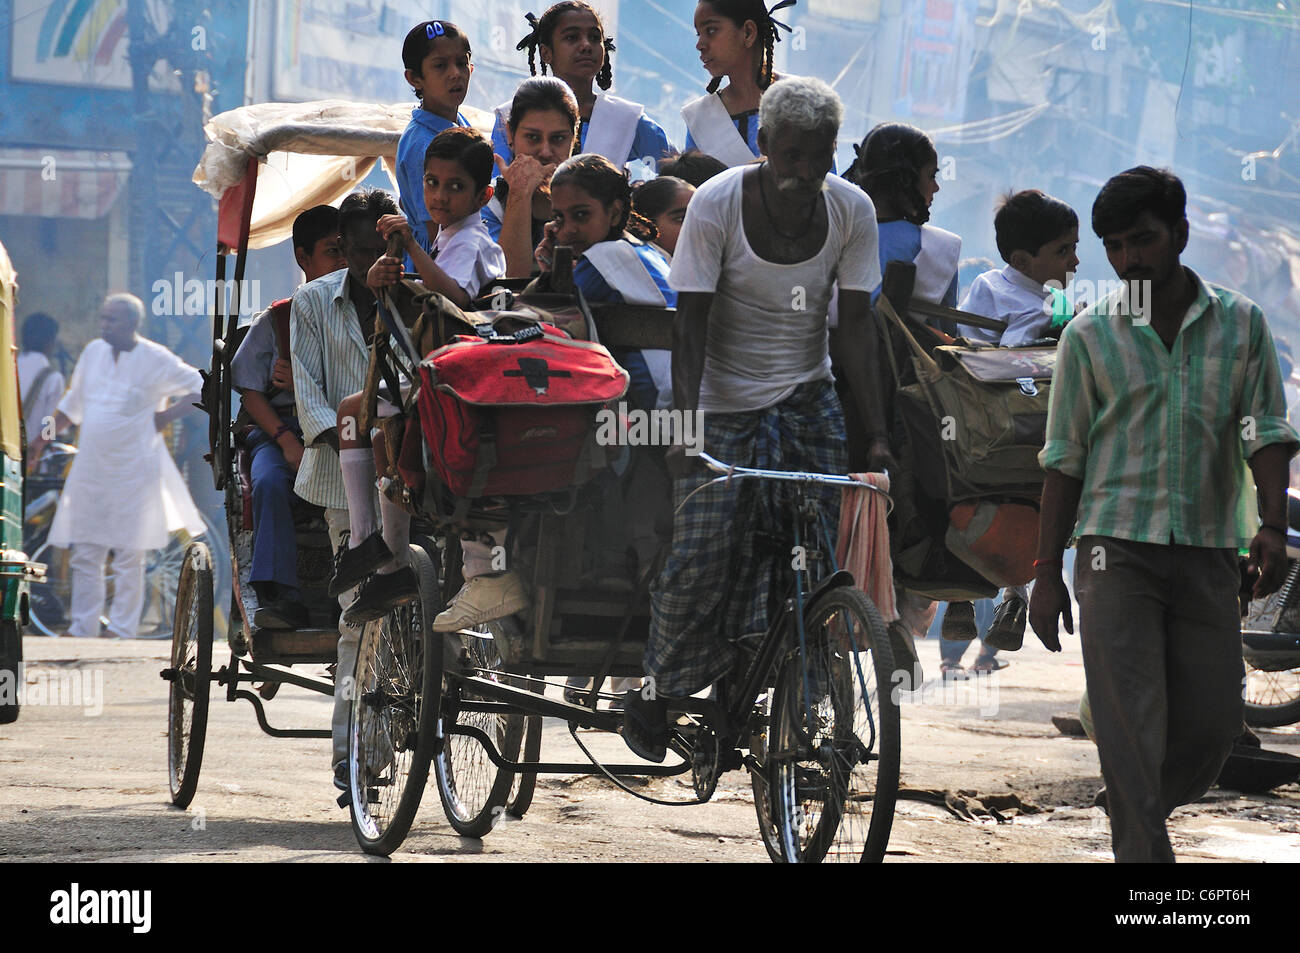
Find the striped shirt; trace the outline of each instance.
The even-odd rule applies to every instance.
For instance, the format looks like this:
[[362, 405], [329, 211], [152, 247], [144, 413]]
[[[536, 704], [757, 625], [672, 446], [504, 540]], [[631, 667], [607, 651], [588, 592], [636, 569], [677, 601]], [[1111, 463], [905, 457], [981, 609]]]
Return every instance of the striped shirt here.
[[[306, 447], [293, 489], [304, 500], [328, 508], [346, 509], [347, 500], [337, 452], [324, 444], [311, 445], [321, 432], [337, 426], [337, 408], [344, 398], [363, 389], [370, 354], [348, 291], [349, 272], [344, 268], [300, 287], [292, 298], [290, 332], [295, 396]], [[369, 327], [373, 318], [366, 318]]]
[[1253, 510], [1255, 493], [1245, 462], [1266, 445], [1285, 443], [1294, 456], [1300, 436], [1287, 421], [1280, 371], [1271, 333], [1259, 307], [1241, 294], [1204, 282], [1188, 269], [1198, 291], [1170, 351], [1153, 328], [1128, 314], [1109, 314], [1110, 297], [1069, 322], [1061, 337], [1048, 415], [1046, 444], [1039, 456], [1040, 465], [1083, 481], [1075, 535], [1098, 535], [1144, 542], [1224, 548], [1247, 546], [1259, 522]]

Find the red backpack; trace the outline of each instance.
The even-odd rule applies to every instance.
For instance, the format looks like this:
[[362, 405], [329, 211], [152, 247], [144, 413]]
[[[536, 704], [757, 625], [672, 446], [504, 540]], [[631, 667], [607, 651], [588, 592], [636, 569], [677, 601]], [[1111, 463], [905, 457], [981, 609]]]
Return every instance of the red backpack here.
[[527, 495], [559, 491], [582, 485], [606, 465], [605, 454], [596, 441], [595, 415], [601, 408], [625, 395], [630, 377], [600, 344], [573, 340], [557, 328], [520, 314], [509, 317], [530, 320], [530, 325], [510, 335], [499, 334], [490, 326], [483, 326], [479, 337], [460, 336], [432, 353], [420, 365], [419, 417], [428, 453], [430, 470], [458, 497], [471, 498], [493, 495]]

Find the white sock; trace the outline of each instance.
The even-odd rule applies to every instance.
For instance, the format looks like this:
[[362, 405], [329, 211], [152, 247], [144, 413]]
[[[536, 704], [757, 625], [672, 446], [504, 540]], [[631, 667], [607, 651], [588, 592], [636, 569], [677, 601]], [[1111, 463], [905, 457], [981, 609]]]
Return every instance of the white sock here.
[[488, 544], [476, 541], [462, 541], [462, 577], [467, 581], [478, 576], [485, 575], [493, 571], [492, 562], [492, 547]]
[[373, 450], [369, 448], [352, 448], [340, 450], [339, 459], [347, 497], [350, 529], [349, 548], [356, 548], [377, 529], [377, 520], [373, 504], [375, 477]]
[[376, 571], [380, 574], [389, 574], [409, 565], [410, 515], [404, 508], [392, 501], [384, 494], [380, 494], [379, 501], [383, 539], [394, 557]]

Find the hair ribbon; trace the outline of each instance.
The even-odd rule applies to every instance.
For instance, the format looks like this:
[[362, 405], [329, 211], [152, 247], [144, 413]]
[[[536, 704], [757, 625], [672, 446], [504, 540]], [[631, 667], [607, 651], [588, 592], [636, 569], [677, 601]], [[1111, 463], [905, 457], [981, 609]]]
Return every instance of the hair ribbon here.
[[525, 15], [531, 29], [530, 33], [523, 38], [516, 46], [516, 50], [521, 51], [527, 49], [536, 47], [539, 42], [538, 32], [539, 20], [535, 13], [530, 12]]
[[[779, 27], [787, 32], [793, 33], [793, 29], [785, 23], [776, 19], [773, 14], [783, 9], [795, 6], [798, 0], [781, 0], [766, 12], [768, 19], [775, 27]], [[780, 42], [781, 38], [779, 32], [773, 31], [776, 42]]]

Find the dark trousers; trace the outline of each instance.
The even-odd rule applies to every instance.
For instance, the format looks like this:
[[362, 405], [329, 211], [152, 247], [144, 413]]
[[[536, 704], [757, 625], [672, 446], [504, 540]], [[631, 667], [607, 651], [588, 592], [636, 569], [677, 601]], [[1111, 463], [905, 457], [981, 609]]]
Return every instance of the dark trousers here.
[[1242, 664], [1238, 591], [1240, 577], [1235, 550], [1145, 543], [1087, 535], [1079, 540], [1075, 568], [1075, 593], [1080, 609], [1080, 632], [1088, 691], [1108, 803], [1114, 856], [1117, 862], [1174, 862], [1165, 822], [1175, 807], [1196, 800], [1214, 783], [1242, 727]]
[[[260, 428], [252, 428], [248, 438], [255, 532], [250, 579], [253, 583], [275, 582], [280, 589], [280, 598], [298, 598], [297, 550], [293, 513], [293, 488], [296, 474], [286, 461], [278, 444]], [[296, 421], [287, 421], [297, 433]]]

